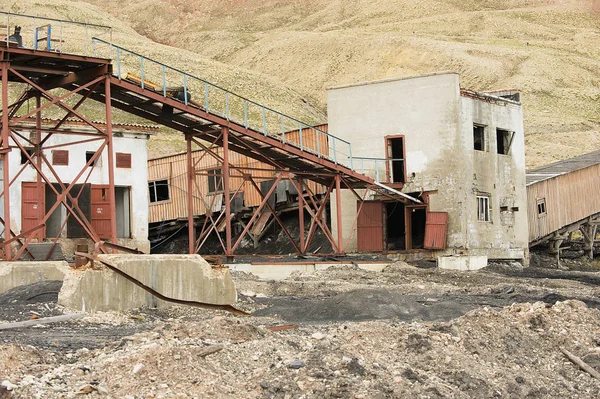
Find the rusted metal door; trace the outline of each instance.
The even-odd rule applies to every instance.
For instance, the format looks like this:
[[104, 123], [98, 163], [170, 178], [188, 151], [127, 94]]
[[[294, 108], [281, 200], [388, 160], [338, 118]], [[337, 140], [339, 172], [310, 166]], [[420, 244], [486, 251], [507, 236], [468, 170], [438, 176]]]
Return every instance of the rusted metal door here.
[[[25, 232], [39, 225], [45, 214], [45, 187], [44, 183], [41, 183], [41, 194], [38, 200], [38, 187], [36, 182], [22, 182], [22, 219], [21, 232]], [[35, 231], [34, 238], [41, 239], [45, 238], [45, 226]]]
[[[361, 252], [380, 252], [384, 250], [383, 229], [383, 202], [379, 201], [365, 201], [358, 216], [357, 225], [357, 249]], [[360, 203], [357, 203], [357, 209], [360, 209]]]
[[448, 212], [427, 212], [426, 217], [424, 248], [429, 249], [445, 249], [446, 247], [447, 224], [448, 220]]
[[92, 185], [91, 192], [91, 223], [93, 228], [100, 238], [107, 239], [111, 237], [111, 224], [110, 205], [108, 191], [110, 186], [106, 185]]

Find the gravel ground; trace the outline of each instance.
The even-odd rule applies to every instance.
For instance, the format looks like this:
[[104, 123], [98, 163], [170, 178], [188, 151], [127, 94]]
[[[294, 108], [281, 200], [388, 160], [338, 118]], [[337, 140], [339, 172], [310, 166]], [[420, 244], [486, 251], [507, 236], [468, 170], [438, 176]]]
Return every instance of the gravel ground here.
[[[600, 383], [568, 360], [559, 349], [563, 346], [593, 366], [600, 367], [600, 340], [599, 279], [595, 271], [571, 271], [536, 267], [520, 270], [514, 265], [495, 265], [483, 271], [467, 273], [418, 268], [397, 262], [379, 273], [336, 267], [312, 274], [296, 274], [283, 281], [265, 281], [245, 273], [233, 273], [241, 297], [238, 306], [254, 313], [248, 317], [236, 317], [223, 313], [176, 307], [165, 310], [143, 309], [128, 313], [97, 313], [75, 321], [16, 330], [0, 331], [0, 381], [12, 390], [0, 393], [0, 398], [60, 398], [96, 397], [127, 398], [400, 398], [487, 398], [491, 397], [538, 398], [596, 398], [600, 393]], [[22, 288], [0, 295], [1, 318], [8, 321], [29, 319], [33, 311], [44, 317], [64, 312], [54, 301], [55, 281]]]

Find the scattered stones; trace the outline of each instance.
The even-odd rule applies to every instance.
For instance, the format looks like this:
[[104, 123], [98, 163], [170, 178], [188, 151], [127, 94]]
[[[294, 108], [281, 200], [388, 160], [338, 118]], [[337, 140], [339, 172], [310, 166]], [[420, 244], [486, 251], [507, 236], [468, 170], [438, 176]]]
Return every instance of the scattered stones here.
[[299, 369], [305, 366], [305, 364], [303, 361], [299, 360], [293, 360], [288, 363], [288, 368], [293, 369]]

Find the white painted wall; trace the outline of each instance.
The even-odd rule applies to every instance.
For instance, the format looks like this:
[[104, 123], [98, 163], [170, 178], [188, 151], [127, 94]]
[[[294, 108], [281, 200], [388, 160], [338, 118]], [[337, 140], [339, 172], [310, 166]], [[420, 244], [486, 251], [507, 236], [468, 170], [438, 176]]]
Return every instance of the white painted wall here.
[[[131, 169], [125, 168], [115, 168], [115, 186], [131, 186], [130, 197], [131, 223], [131, 239], [118, 240], [125, 245], [130, 241], [142, 249], [149, 249], [148, 232], [148, 197], [147, 174], [147, 152], [146, 141], [149, 137], [147, 133], [138, 133], [114, 128], [113, 132], [114, 136], [114, 152], [130, 153], [132, 158]], [[70, 183], [79, 173], [86, 163], [86, 151], [97, 151], [102, 141], [97, 141], [57, 148], [69, 151], [69, 166], [52, 165], [54, 169], [64, 183]], [[14, 232], [20, 232], [21, 226], [21, 182], [34, 182], [36, 178], [36, 170], [29, 164], [11, 187], [10, 196], [11, 225]], [[87, 182], [93, 184], [108, 184], [108, 155], [106, 148], [101, 155], [100, 163], [92, 171]], [[82, 140], [88, 137], [66, 134], [55, 134], [45, 143], [46, 147]], [[9, 155], [9, 171], [12, 179], [21, 168], [21, 155], [19, 149], [13, 149]], [[45, 164], [42, 169], [52, 182], [57, 181]], [[43, 152], [52, 163], [52, 149], [47, 149]], [[3, 206], [0, 202], [0, 213], [3, 217]], [[29, 132], [22, 132], [25, 137], [29, 137]], [[78, 183], [83, 183], [85, 177], [79, 179]], [[88, 168], [83, 176], [87, 176]]]

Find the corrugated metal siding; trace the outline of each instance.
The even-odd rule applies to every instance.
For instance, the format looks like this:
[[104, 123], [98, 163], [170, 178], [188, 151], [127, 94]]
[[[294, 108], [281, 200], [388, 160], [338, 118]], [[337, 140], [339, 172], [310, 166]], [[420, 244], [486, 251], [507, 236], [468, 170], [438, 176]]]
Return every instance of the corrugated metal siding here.
[[[149, 222], [151, 223], [167, 220], [187, 218], [187, 153], [182, 153], [171, 156], [148, 160], [148, 182], [168, 180], [170, 200], [149, 204]], [[230, 190], [232, 194], [238, 191], [244, 193], [244, 205], [248, 207], [256, 207], [261, 204], [262, 198], [251, 182], [243, 179], [243, 173], [251, 174], [259, 189], [261, 181], [271, 180], [275, 178], [274, 168], [241, 154], [229, 152], [230, 163], [241, 170], [230, 169]], [[201, 215], [206, 214], [206, 208], [211, 207], [213, 212], [220, 211], [223, 204], [223, 193], [208, 194], [208, 171], [221, 168], [220, 163], [212, 156], [201, 151], [195, 151], [192, 156], [197, 174], [195, 178], [194, 197], [194, 215]], [[307, 182], [306, 185], [316, 194], [321, 194], [325, 192], [326, 188], [314, 182]], [[219, 147], [212, 150], [219, 156], [223, 157], [223, 149]], [[204, 200], [197, 194], [200, 192], [204, 194]]]
[[[357, 225], [357, 248], [359, 252], [378, 252], [383, 251], [383, 246], [384, 242], [383, 235], [383, 202], [379, 201], [365, 201], [358, 216]], [[357, 204], [357, 210], [361, 205]]]
[[[600, 212], [600, 165], [594, 165], [589, 167], [535, 183], [527, 186], [527, 213], [529, 221], [529, 241], [531, 242], [543, 237], [563, 227], [583, 219], [590, 215]], [[537, 200], [545, 197], [546, 207], [546, 215], [538, 215]]]
[[448, 212], [427, 212], [426, 217], [426, 222], [424, 244], [424, 248], [429, 249], [446, 249], [446, 238], [447, 230]]

